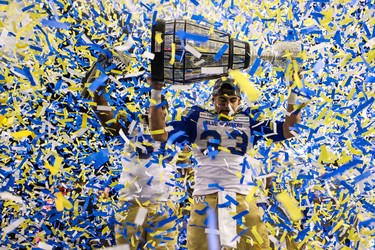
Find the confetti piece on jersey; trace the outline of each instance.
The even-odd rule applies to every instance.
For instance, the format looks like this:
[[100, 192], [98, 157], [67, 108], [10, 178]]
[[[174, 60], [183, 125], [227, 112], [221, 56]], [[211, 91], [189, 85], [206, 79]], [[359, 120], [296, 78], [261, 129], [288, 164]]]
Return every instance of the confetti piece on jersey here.
[[229, 72], [229, 75], [233, 78], [236, 83], [240, 88], [242, 92], [246, 94], [247, 98], [252, 102], [259, 100], [261, 94], [259, 90], [252, 84], [247, 76], [243, 73], [237, 70], [234, 70]]
[[205, 230], [208, 243], [209, 247], [209, 249], [216, 250], [220, 250], [218, 233], [217, 227], [218, 228], [217, 220], [217, 216], [215, 211], [214, 208], [209, 207], [207, 211], [207, 229]]
[[247, 203], [248, 202], [252, 202], [256, 200], [256, 199], [255, 195], [258, 190], [258, 187], [257, 186], [253, 186], [249, 192], [245, 199]]
[[260, 245], [262, 245], [264, 241], [260, 234], [259, 233], [256, 226], [253, 226], [251, 230], [251, 231], [253, 234], [256, 240], [259, 244]]
[[147, 209], [143, 207], [139, 207], [135, 218], [134, 221], [135, 224], [138, 225], [143, 225], [144, 222], [148, 213], [148, 210]]
[[279, 194], [276, 195], [276, 199], [281, 203], [288, 213], [290, 217], [293, 221], [298, 221], [304, 218], [304, 216], [301, 210], [296, 203], [297, 203], [293, 198], [289, 196], [287, 192], [284, 191]]

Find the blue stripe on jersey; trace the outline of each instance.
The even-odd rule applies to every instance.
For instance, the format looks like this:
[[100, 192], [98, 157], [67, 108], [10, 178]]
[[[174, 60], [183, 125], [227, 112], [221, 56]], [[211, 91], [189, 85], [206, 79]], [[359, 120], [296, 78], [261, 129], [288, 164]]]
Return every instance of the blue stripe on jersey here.
[[[279, 121], [275, 121], [267, 120], [263, 121], [262, 124], [257, 124], [261, 121], [257, 121], [261, 113], [258, 109], [249, 110], [251, 108], [247, 108], [243, 113], [250, 116], [250, 120], [251, 138], [250, 140], [254, 146], [258, 141], [259, 140], [263, 138], [267, 138], [272, 140], [276, 142], [278, 141], [282, 141], [286, 139], [283, 132], [283, 122]], [[273, 131], [273, 129], [272, 122], [276, 122], [276, 131]], [[272, 134], [272, 133], [277, 133], [274, 135], [270, 135], [272, 136], [265, 137], [265, 135]], [[259, 126], [254, 127], [252, 126], [257, 125]]]
[[196, 139], [197, 135], [197, 123], [199, 116], [200, 112], [205, 112], [205, 110], [197, 106], [193, 106], [190, 110], [187, 116], [182, 116], [181, 121], [173, 121], [167, 124], [167, 126], [172, 126], [173, 130], [169, 132], [168, 136], [169, 138], [173, 138], [173, 143], [189, 144], [193, 143]]
[[[254, 137], [253, 145], [255, 145], [260, 139], [265, 138], [273, 140], [274, 142], [281, 141], [285, 140], [286, 139], [283, 133], [283, 122], [279, 121], [273, 121], [276, 122], [276, 131], [273, 131], [272, 127], [270, 125], [273, 123], [269, 120], [266, 121], [265, 121], [260, 125], [251, 128], [251, 134], [255, 136]], [[275, 135], [267, 136], [265, 135], [271, 134], [273, 133], [277, 133]], [[256, 122], [252, 122], [252, 124], [257, 124]]]

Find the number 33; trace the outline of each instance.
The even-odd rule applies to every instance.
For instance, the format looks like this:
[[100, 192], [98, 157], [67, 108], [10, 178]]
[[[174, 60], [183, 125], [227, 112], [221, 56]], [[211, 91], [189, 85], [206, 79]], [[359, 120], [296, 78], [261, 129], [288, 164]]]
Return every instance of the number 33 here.
[[[236, 146], [234, 147], [228, 147], [228, 149], [232, 154], [239, 155], [244, 155], [246, 152], [247, 147], [248, 143], [248, 137], [245, 133], [241, 133], [241, 132], [237, 130], [233, 130], [228, 136], [229, 141], [230, 140], [232, 139], [236, 140]], [[211, 149], [218, 150], [218, 146], [220, 146], [222, 141], [222, 137], [221, 136], [217, 131], [211, 130], [206, 130], [201, 134], [200, 139], [201, 140], [207, 140], [207, 148], [211, 150]], [[201, 149], [202, 153], [207, 149]]]

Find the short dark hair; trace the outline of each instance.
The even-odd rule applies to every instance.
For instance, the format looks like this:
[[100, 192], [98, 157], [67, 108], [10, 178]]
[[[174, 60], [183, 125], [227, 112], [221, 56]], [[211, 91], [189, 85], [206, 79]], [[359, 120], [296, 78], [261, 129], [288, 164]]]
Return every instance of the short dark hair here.
[[228, 94], [226, 95], [234, 95], [240, 97], [241, 97], [241, 91], [239, 87], [240, 86], [235, 85], [233, 79], [227, 78], [226, 80], [218, 79], [215, 83], [213, 89], [212, 95], [215, 96]]

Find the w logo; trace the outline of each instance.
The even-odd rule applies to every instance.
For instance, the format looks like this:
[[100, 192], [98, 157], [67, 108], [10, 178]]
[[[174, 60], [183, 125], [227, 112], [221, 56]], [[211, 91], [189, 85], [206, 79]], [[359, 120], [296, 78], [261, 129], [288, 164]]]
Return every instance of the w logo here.
[[204, 195], [200, 196], [195, 196], [193, 197], [195, 204], [197, 204], [205, 202], [205, 200], [206, 196]]

